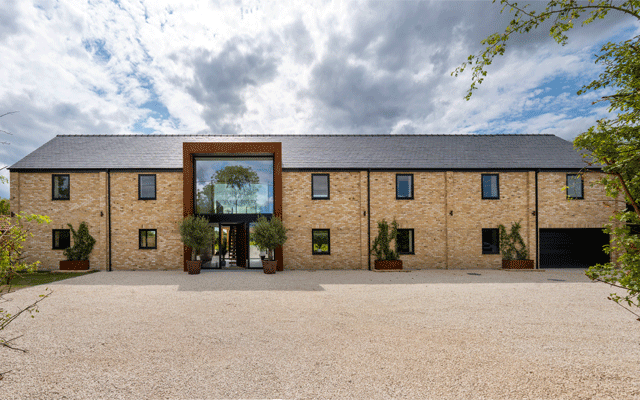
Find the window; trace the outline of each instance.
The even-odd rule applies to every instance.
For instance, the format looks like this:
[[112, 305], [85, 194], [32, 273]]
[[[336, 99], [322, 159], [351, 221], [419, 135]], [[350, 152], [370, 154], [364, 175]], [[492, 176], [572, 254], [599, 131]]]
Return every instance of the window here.
[[139, 229], [139, 249], [157, 249], [157, 229]]
[[413, 174], [396, 174], [396, 199], [413, 199]]
[[482, 229], [482, 254], [499, 254], [499, 229], [495, 228], [491, 228], [487, 229]]
[[312, 174], [312, 199], [330, 199], [329, 186], [329, 174]]
[[156, 200], [156, 174], [148, 175], [144, 175], [140, 174], [142, 175], [138, 175], [139, 179], [139, 200]]
[[567, 184], [567, 199], [584, 199], [583, 188], [583, 177], [579, 174], [567, 174], [566, 182]]
[[70, 229], [53, 229], [53, 240], [52, 249], [65, 249], [70, 247]]
[[330, 229], [312, 229], [312, 254], [317, 255], [330, 254]]
[[400, 254], [414, 254], [414, 229], [398, 229], [398, 234], [396, 240], [396, 251]]
[[70, 200], [70, 179], [69, 175], [52, 175], [52, 200]]
[[482, 174], [482, 199], [499, 199], [499, 178], [498, 174]]

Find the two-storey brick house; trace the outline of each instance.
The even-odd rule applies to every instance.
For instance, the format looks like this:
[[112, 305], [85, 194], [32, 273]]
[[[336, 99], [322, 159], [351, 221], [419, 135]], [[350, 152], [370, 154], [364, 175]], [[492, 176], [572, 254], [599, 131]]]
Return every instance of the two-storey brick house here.
[[[58, 136], [10, 167], [11, 211], [49, 215], [53, 222], [48, 226], [39, 226], [25, 248], [28, 258], [41, 260], [43, 268], [56, 269], [63, 258], [62, 249], [70, 244], [67, 222], [75, 226], [85, 220], [97, 242], [90, 259], [93, 269], [180, 269], [190, 253], [179, 240], [178, 223], [189, 214], [205, 215], [217, 229], [219, 242], [212, 244], [210, 266], [220, 266], [223, 260], [241, 267], [260, 267], [259, 254], [251, 240], [253, 223], [259, 214], [282, 216], [290, 238], [276, 256], [285, 269], [368, 269], [374, 264], [368, 250], [377, 232], [377, 220], [398, 220], [400, 231], [399, 249], [405, 268], [500, 268], [497, 225], [521, 221], [524, 240], [538, 267], [582, 267], [607, 257], [600, 248], [610, 240], [600, 229], [614, 209], [600, 186], [589, 185], [599, 178], [597, 171], [579, 175], [586, 165], [570, 143], [552, 135], [353, 135], [173, 136], [158, 135]], [[227, 254], [221, 254], [223, 238]]]

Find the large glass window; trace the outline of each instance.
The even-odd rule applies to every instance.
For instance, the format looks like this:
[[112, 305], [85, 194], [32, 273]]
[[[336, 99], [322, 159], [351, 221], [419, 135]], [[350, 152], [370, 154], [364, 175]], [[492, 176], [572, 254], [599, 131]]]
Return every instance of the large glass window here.
[[583, 186], [583, 180], [581, 174], [567, 174], [567, 199], [584, 199]]
[[66, 175], [52, 175], [52, 200], [70, 200], [70, 176], [65, 174]]
[[499, 199], [499, 178], [498, 174], [482, 174], [482, 199]]
[[197, 214], [272, 214], [274, 209], [273, 198], [273, 159], [265, 157], [198, 157], [195, 161], [196, 180], [195, 185], [195, 206]]

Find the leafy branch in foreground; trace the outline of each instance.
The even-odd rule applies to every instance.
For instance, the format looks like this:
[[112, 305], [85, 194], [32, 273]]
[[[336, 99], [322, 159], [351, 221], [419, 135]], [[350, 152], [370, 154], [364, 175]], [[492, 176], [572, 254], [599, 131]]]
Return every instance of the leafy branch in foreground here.
[[482, 40], [481, 44], [486, 46], [482, 52], [476, 55], [470, 55], [467, 60], [454, 70], [451, 75], [456, 77], [468, 68], [472, 68], [472, 83], [465, 97], [468, 101], [474, 92], [487, 74], [486, 67], [492, 64], [494, 57], [504, 55], [508, 41], [513, 34], [524, 34], [536, 29], [545, 21], [552, 19], [553, 23], [549, 32], [558, 44], [565, 45], [568, 39], [565, 33], [574, 27], [574, 22], [588, 12], [588, 16], [580, 25], [586, 25], [598, 19], [603, 19], [611, 11], [619, 12], [640, 19], [640, 0], [629, 0], [621, 2], [616, 2], [612, 0], [603, 0], [598, 2], [590, 0], [586, 3], [579, 3], [574, 0], [553, 0], [548, 2], [544, 11], [539, 12], [530, 9], [528, 5], [521, 6], [517, 3], [507, 0], [499, 1], [503, 6], [500, 13], [504, 12], [508, 7], [513, 14], [513, 18], [503, 33], [495, 33]]

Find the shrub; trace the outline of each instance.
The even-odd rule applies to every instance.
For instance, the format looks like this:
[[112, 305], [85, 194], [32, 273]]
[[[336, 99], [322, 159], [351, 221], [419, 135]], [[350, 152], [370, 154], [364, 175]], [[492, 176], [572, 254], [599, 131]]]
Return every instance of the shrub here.
[[281, 247], [286, 242], [287, 238], [286, 233], [289, 230], [285, 228], [281, 219], [277, 217], [272, 217], [271, 220], [267, 220], [265, 216], [260, 216], [256, 221], [253, 233], [253, 239], [255, 242], [257, 247], [262, 251], [268, 251], [268, 260], [274, 260], [274, 256], [273, 252], [277, 247]]
[[90, 234], [86, 222], [82, 222], [76, 232], [71, 224], [67, 224], [71, 231], [73, 238], [74, 245], [64, 250], [64, 254], [68, 261], [77, 260], [88, 260], [96, 241]]
[[182, 221], [179, 227], [182, 242], [187, 246], [193, 249], [194, 253], [200, 254], [202, 250], [208, 246], [210, 246], [215, 236], [215, 232], [214, 227], [210, 225], [208, 220], [203, 217], [195, 217], [191, 214]]
[[389, 234], [389, 226], [385, 219], [378, 221], [378, 234], [374, 241], [371, 251], [375, 256], [377, 261], [386, 261], [397, 260], [399, 257], [398, 253], [390, 248], [390, 243], [392, 240], [396, 240], [398, 233], [398, 225], [395, 219], [392, 222], [391, 227], [391, 231]]
[[510, 233], [507, 233], [505, 226], [501, 224], [499, 228], [500, 235], [499, 240], [502, 259], [507, 260], [524, 260], [528, 259], [528, 252], [525, 244], [520, 232], [521, 227], [520, 222], [513, 222]]

